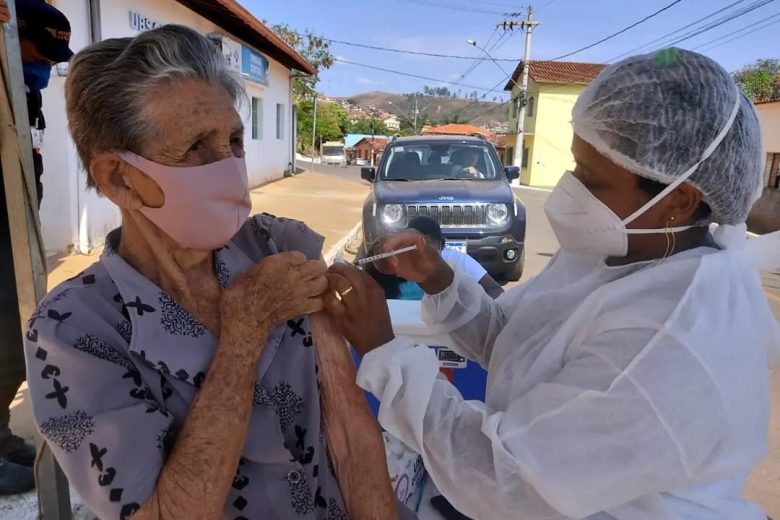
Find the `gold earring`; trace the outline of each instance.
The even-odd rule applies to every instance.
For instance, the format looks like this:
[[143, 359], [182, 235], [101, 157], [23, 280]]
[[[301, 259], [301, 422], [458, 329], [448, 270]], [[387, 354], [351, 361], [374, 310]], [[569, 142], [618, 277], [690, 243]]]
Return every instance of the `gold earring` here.
[[676, 247], [676, 235], [673, 231], [669, 221], [674, 222], [676, 217], [672, 216], [667, 223], [667, 229], [666, 233], [667, 239], [667, 250], [664, 258], [668, 258], [669, 256], [673, 255]]

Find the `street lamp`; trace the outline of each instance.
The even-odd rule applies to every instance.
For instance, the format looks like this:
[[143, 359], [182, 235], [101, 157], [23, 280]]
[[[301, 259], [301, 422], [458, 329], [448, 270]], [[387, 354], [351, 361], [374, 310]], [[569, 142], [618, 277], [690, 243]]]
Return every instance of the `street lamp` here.
[[506, 76], [508, 76], [514, 85], [520, 87], [515, 81], [512, 74], [509, 74], [499, 62], [484, 48], [479, 45], [475, 39], [468, 39], [467, 42], [468, 44], [477, 48], [483, 52]]

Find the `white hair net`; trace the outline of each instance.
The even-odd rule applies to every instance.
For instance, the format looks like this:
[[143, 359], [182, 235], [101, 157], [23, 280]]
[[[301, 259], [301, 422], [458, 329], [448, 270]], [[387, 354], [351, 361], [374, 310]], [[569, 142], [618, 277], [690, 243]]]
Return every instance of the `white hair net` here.
[[711, 59], [693, 52], [672, 48], [650, 54], [634, 56], [606, 68], [581, 94], [573, 110], [574, 132], [612, 162], [637, 175], [666, 184], [672, 183], [700, 161], [708, 148], [727, 124], [739, 95], [740, 105], [733, 124], [715, 150], [686, 181], [701, 191], [704, 200], [712, 210], [712, 221], [722, 224], [738, 224], [744, 222], [752, 205], [760, 195], [764, 159], [759, 121], [753, 105], [736, 86], [729, 73]]

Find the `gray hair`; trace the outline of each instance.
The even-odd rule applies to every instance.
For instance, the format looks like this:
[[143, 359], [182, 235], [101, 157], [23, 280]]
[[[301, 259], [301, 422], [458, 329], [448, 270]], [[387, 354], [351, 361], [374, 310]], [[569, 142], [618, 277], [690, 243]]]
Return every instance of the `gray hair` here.
[[[66, 101], [69, 127], [81, 159], [88, 172], [91, 160], [95, 155], [115, 150], [126, 150], [139, 154], [142, 145], [154, 131], [152, 124], [144, 115], [143, 107], [149, 93], [165, 83], [183, 79], [196, 79], [220, 85], [226, 89], [234, 103], [239, 103], [246, 96], [240, 77], [232, 71], [216, 45], [200, 34], [186, 27], [175, 25], [166, 25], [157, 29], [142, 33], [133, 38], [108, 39], [92, 45], [79, 52], [72, 60], [66, 86]], [[95, 187], [93, 179], [88, 175], [87, 186]]]

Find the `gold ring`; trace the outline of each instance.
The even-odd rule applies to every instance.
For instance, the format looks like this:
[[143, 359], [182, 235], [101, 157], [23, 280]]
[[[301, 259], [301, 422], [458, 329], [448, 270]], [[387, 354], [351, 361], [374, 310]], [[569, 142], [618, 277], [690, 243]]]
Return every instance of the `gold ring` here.
[[350, 287], [343, 291], [339, 293], [338, 293], [341, 298], [343, 299], [343, 298], [354, 290], [354, 288], [355, 287], [351, 286]]

